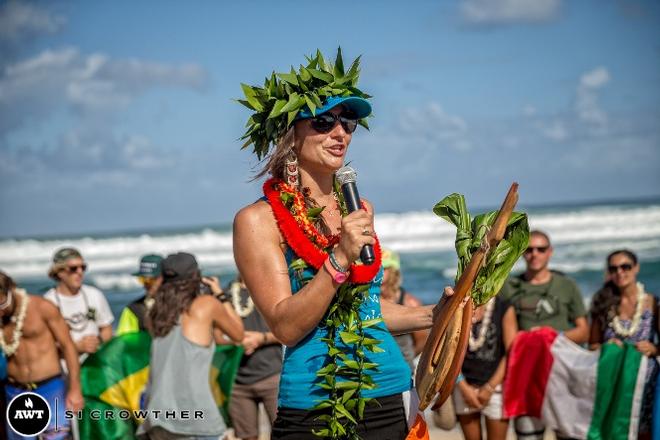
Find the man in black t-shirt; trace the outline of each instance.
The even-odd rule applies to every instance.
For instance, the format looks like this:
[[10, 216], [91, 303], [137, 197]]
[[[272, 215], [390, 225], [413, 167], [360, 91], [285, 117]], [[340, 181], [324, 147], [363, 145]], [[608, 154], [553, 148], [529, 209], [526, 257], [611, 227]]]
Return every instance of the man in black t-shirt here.
[[282, 346], [269, 329], [264, 319], [255, 307], [244, 283], [239, 275], [235, 281], [225, 290], [229, 295], [235, 310], [241, 316], [245, 329], [245, 336], [242, 342], [245, 351], [236, 378], [231, 395], [229, 411], [236, 437], [245, 440], [257, 440], [259, 434], [258, 429], [258, 404], [262, 402], [272, 425], [276, 415], [278, 399], [279, 381], [282, 364]]

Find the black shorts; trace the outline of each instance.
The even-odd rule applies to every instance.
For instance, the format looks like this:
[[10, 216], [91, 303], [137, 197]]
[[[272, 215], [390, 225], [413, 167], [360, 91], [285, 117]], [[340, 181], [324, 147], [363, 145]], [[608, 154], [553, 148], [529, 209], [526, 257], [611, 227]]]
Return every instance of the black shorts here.
[[[363, 420], [359, 423], [357, 431], [362, 440], [403, 440], [408, 435], [408, 430], [405, 411], [401, 394], [376, 398], [379, 404], [371, 403], [366, 406]], [[312, 433], [312, 429], [321, 430], [324, 426], [324, 422], [316, 420], [318, 416], [329, 413], [325, 411], [312, 411], [282, 407], [277, 411], [277, 416], [273, 426], [271, 438], [282, 440], [316, 440], [320, 438]]]

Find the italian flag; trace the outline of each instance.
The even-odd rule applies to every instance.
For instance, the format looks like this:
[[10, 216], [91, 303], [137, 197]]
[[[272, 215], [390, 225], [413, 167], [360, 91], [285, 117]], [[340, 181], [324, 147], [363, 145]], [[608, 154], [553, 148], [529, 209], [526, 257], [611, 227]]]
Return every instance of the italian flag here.
[[503, 392], [505, 416], [511, 418], [524, 415], [541, 418], [548, 427], [567, 437], [594, 440], [625, 439], [637, 439], [640, 411], [649, 359], [641, 355], [632, 344], [625, 344], [621, 347], [615, 344], [604, 344], [598, 352], [585, 350], [551, 328], [546, 327], [533, 331], [523, 331], [518, 334], [509, 352], [507, 371]]

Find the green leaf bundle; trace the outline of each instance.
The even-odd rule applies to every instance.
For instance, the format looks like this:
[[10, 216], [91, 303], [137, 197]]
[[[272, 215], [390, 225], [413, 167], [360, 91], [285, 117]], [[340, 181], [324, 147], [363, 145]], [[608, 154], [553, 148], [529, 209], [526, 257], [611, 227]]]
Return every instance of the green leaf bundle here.
[[[471, 294], [475, 306], [483, 305], [499, 292], [515, 263], [528, 246], [529, 236], [529, 228], [526, 214], [518, 212], [513, 212], [508, 222], [504, 236], [495, 249], [491, 249], [486, 258], [485, 263], [479, 271], [472, 289]], [[478, 215], [472, 218], [468, 212], [464, 196], [455, 192], [437, 203], [433, 209], [435, 214], [456, 226], [457, 230], [456, 234], [455, 245], [458, 257], [458, 269], [456, 277], [457, 282], [467, 266], [474, 252], [480, 248], [484, 239], [497, 216], [498, 210]]]

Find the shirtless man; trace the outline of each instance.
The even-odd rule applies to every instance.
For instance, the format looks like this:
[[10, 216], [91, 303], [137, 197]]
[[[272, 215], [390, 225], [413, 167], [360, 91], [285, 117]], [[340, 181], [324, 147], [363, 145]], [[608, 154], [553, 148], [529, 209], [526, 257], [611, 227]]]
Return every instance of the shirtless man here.
[[[0, 271], [0, 345], [7, 360], [7, 382], [4, 387], [7, 405], [16, 395], [29, 391], [40, 395], [48, 401], [53, 412], [56, 398], [61, 409], [56, 420], [54, 412], [49, 425], [40, 438], [53, 439], [63, 439], [70, 438], [70, 421], [64, 418], [64, 406], [74, 411], [82, 409], [83, 405], [79, 373], [78, 353], [70, 336], [68, 326], [54, 305], [40, 297], [26, 294], [22, 289], [18, 289], [12, 279]], [[62, 374], [58, 346], [69, 370], [68, 390]], [[24, 439], [25, 437], [17, 435], [7, 426], [8, 439]], [[58, 428], [55, 432], [56, 421]]]

